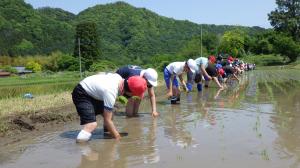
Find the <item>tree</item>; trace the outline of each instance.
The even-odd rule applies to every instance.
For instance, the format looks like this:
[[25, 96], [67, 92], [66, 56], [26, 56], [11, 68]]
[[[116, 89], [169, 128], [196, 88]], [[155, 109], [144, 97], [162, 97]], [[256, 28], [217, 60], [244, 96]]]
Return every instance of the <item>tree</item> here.
[[[201, 56], [201, 41], [200, 37], [196, 36], [198, 37], [195, 37], [188, 42], [186, 44], [181, 50], [179, 53], [179, 54], [184, 56], [186, 58], [196, 58], [200, 56]], [[202, 51], [203, 56], [208, 54], [207, 53], [206, 47], [205, 49], [203, 45], [202, 48], [203, 46]]]
[[300, 55], [300, 45], [295, 42], [292, 38], [293, 37], [289, 37], [283, 34], [276, 34], [278, 35], [274, 36], [273, 43], [274, 49], [276, 53], [280, 54], [289, 58], [291, 62], [296, 61], [297, 57]]
[[34, 61], [29, 61], [26, 65], [26, 69], [31, 70], [34, 72], [40, 72], [42, 70], [42, 66], [38, 63]]
[[242, 56], [240, 55], [244, 54], [244, 43], [245, 37], [244, 32], [238, 29], [234, 29], [236, 30], [233, 30], [225, 32], [221, 39], [221, 43], [219, 48], [219, 52], [230, 54], [234, 56]]
[[271, 25], [275, 28], [276, 31], [287, 33], [288, 35], [292, 36], [294, 40], [299, 41], [300, 39], [300, 1], [298, 0], [276, 0], [276, 4], [279, 6], [269, 14], [268, 14]]
[[79, 63], [77, 59], [70, 55], [66, 54], [60, 54], [62, 55], [58, 56], [57, 63], [59, 71], [60, 70], [77, 71], [79, 70]]
[[82, 22], [77, 25], [76, 30], [75, 43], [74, 56], [76, 56], [77, 57], [79, 53], [79, 47], [78, 43], [80, 39], [80, 49], [81, 55], [83, 59], [83, 62], [85, 62], [85, 66], [87, 69], [92, 65], [93, 61], [101, 59], [99, 47], [99, 38], [97, 34], [97, 30], [96, 25], [94, 22]]
[[29, 55], [34, 53], [33, 48], [34, 50], [34, 45], [29, 41], [25, 39], [23, 39], [20, 44], [19, 44], [15, 46], [14, 45], [13, 52], [14, 50], [14, 55]]
[[219, 46], [220, 40], [220, 39], [216, 34], [212, 33], [204, 33], [202, 41], [203, 46], [207, 49], [208, 54], [213, 55], [217, 53], [217, 46]]

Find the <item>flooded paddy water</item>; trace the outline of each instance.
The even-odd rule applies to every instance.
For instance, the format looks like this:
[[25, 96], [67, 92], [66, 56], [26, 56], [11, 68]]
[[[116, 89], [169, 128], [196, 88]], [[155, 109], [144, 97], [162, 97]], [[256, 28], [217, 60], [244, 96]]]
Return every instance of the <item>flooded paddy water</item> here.
[[[80, 129], [79, 122], [69, 123], [62, 127], [58, 127], [34, 134], [25, 135], [24, 139], [13, 144], [7, 144], [0, 147], [0, 168], [59, 167], [65, 168], [70, 167], [82, 168], [103, 167], [185, 167], [236, 168], [263, 168], [267, 167], [278, 168], [300, 168], [300, 73], [296, 70], [257, 70], [243, 74], [240, 85], [232, 86], [225, 90], [219, 90], [215, 88], [204, 88], [202, 92], [193, 92], [182, 95], [180, 104], [172, 105], [164, 98], [165, 91], [164, 87], [157, 89], [157, 108], [161, 115], [156, 119], [152, 119], [150, 112], [150, 104], [148, 100], [143, 102], [140, 109], [140, 117], [134, 118], [127, 118], [121, 113], [116, 113], [114, 120], [120, 132], [125, 132], [129, 135], [124, 137], [118, 142], [103, 135], [102, 128], [97, 129], [89, 143], [82, 145], [75, 144], [75, 137]], [[100, 125], [102, 125], [102, 119], [100, 119]]]

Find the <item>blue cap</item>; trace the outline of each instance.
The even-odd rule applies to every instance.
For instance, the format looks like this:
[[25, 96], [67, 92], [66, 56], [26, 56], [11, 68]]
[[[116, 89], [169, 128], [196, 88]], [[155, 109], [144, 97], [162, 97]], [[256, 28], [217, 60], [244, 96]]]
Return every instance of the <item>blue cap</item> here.
[[216, 68], [218, 69], [222, 68], [222, 65], [220, 64], [216, 64]]

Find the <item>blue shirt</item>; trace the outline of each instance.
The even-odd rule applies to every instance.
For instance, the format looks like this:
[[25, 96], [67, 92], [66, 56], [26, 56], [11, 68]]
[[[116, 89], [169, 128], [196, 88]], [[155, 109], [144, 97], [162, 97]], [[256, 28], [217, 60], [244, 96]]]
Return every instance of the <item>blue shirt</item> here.
[[127, 79], [130, 77], [135, 76], [140, 76], [140, 74], [142, 70], [139, 66], [135, 66], [129, 65], [127, 66], [125, 66], [120, 68], [116, 71], [117, 75], [118, 73], [122, 78]]
[[[141, 72], [143, 69], [141, 67], [133, 65], [127, 65], [129, 66], [125, 66], [120, 68], [115, 72], [118, 74], [124, 79], [128, 79], [129, 77], [136, 76], [140, 76]], [[153, 86], [149, 84], [148, 85], [147, 83], [147, 87], [150, 88]]]

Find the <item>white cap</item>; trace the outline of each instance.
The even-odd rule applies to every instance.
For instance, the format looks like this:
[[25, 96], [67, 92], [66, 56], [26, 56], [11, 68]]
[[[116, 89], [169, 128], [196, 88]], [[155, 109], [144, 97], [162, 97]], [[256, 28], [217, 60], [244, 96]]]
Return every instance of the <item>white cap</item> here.
[[153, 69], [153, 68], [149, 68], [145, 70], [142, 70], [141, 75], [141, 76], [145, 77], [150, 84], [155, 87], [157, 86], [157, 81], [158, 75], [156, 71], [156, 70]]
[[190, 58], [187, 62], [187, 64], [190, 69], [192, 73], [196, 73], [195, 72], [197, 69], [197, 65], [195, 60], [191, 59]]

